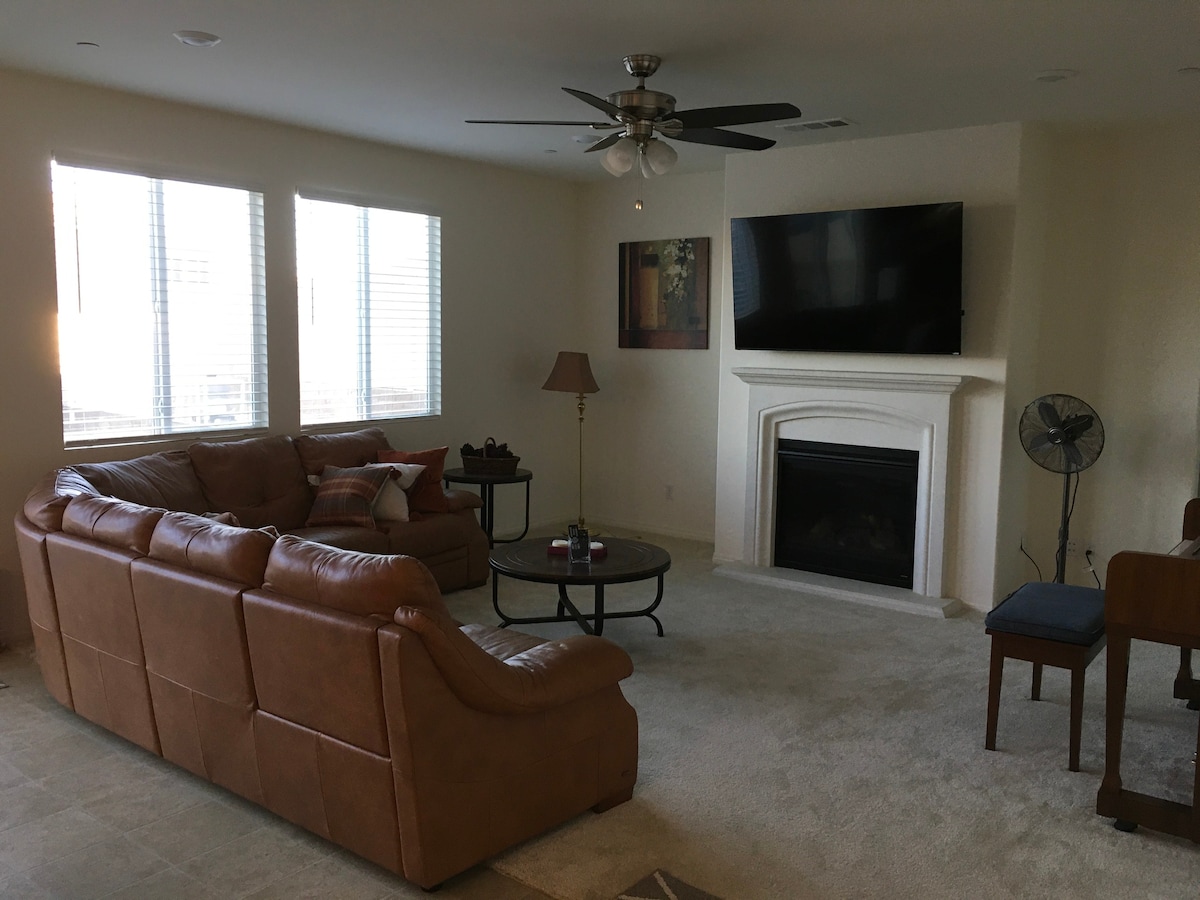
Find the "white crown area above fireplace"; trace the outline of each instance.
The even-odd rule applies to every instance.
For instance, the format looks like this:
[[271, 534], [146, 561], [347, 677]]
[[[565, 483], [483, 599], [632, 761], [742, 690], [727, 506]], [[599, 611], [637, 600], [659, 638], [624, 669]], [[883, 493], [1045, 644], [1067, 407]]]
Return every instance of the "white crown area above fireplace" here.
[[[945, 540], [951, 397], [966, 380], [965, 376], [941, 374], [883, 373], [769, 368], [734, 368], [733, 373], [749, 387], [744, 564], [719, 567], [718, 573], [750, 581], [764, 582], [862, 603], [940, 617], [958, 611], [959, 601], [941, 596]], [[772, 566], [775, 514], [776, 449], [779, 438], [918, 451], [919, 455], [913, 582], [912, 591]]]

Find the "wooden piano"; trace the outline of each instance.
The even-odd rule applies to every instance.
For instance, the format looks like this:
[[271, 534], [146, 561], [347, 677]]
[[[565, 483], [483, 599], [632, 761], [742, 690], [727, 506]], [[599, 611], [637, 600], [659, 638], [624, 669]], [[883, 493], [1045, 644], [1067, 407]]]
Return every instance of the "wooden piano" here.
[[[1196, 765], [1191, 806], [1123, 789], [1120, 768], [1128, 676], [1130, 643], [1133, 638], [1180, 647], [1180, 668], [1174, 684], [1174, 697], [1189, 700], [1189, 709], [1200, 705], [1200, 682], [1191, 676], [1191, 650], [1200, 649], [1200, 497], [1186, 503], [1183, 522], [1183, 539], [1169, 554], [1124, 551], [1113, 556], [1107, 568], [1105, 612], [1107, 643], [1106, 750], [1104, 776], [1097, 797], [1097, 814], [1114, 818], [1116, 828], [1129, 831], [1138, 825], [1200, 842], [1200, 765]], [[1200, 753], [1200, 728], [1198, 724], [1196, 749]]]

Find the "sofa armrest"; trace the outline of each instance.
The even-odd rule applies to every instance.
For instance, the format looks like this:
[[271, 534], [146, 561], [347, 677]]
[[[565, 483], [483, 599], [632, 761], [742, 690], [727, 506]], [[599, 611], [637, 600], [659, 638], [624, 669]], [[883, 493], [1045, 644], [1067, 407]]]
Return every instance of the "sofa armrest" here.
[[444, 490], [449, 512], [456, 512], [461, 510], [481, 508], [483, 502], [481, 496], [473, 491], [461, 489]]
[[437, 617], [422, 609], [402, 606], [395, 611], [394, 622], [418, 634], [446, 683], [464, 704], [480, 711], [497, 714], [525, 714], [548, 710], [613, 685], [633, 673], [632, 660], [623, 649], [601, 637], [582, 635], [544, 642], [504, 659], [497, 658], [479, 646], [445, 617]]

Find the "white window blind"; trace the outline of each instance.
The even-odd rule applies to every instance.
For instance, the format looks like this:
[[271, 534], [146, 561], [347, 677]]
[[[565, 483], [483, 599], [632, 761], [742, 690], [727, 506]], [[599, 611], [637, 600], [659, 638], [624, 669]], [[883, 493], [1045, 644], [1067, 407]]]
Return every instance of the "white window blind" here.
[[440, 331], [440, 218], [422, 214], [297, 196], [297, 232], [301, 426], [429, 415], [440, 413], [441, 360]]
[[52, 173], [58, 281], [59, 348], [65, 444], [266, 426], [267, 422], [266, 325], [262, 194], [251, 191], [56, 164]]

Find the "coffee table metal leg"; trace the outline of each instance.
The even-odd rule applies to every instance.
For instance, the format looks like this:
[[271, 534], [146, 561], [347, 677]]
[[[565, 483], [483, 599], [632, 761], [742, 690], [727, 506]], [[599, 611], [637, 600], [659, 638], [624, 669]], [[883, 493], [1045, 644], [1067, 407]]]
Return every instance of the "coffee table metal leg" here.
[[499, 572], [492, 570], [492, 599], [494, 611], [501, 620], [499, 627], [504, 628], [513, 623], [512, 620], [503, 613], [500, 608], [498, 602], [498, 594]]
[[[568, 597], [565, 584], [558, 584], [559, 598], [558, 607], [560, 621], [569, 621], [573, 619], [586, 634], [599, 634], [602, 627], [602, 619], [597, 620], [597, 628], [593, 629], [585, 617]], [[563, 614], [564, 607], [570, 614], [570, 619]]]
[[594, 612], [588, 616], [582, 613], [568, 596], [566, 583], [557, 583], [558, 599], [555, 616], [543, 616], [514, 618], [501, 611], [498, 600], [499, 571], [492, 570], [492, 600], [494, 610], [501, 621], [499, 627], [507, 627], [512, 624], [532, 624], [574, 621], [585, 633], [599, 635], [603, 633], [605, 619], [643, 617], [650, 618], [654, 623], [659, 637], [664, 636], [663, 625], [654, 612], [662, 601], [664, 590], [664, 576], [660, 573], [657, 577], [657, 589], [655, 598], [647, 607], [637, 610], [606, 613], [605, 608], [604, 584], [595, 584]]

